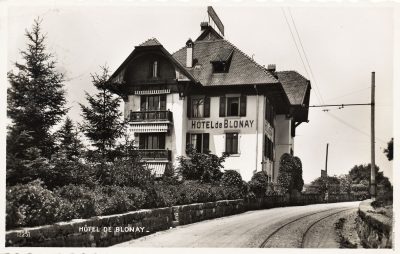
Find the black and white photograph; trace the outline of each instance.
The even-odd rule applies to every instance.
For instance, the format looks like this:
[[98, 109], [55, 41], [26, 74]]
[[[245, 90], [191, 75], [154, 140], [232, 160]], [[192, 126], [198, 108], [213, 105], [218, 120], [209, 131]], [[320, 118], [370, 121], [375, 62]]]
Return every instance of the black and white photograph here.
[[1, 162], [3, 187], [2, 204], [2, 250], [12, 253], [51, 251], [74, 253], [109, 252], [140, 252], [150, 248], [156, 251], [180, 248], [210, 248], [214, 253], [229, 248], [241, 252], [248, 248], [269, 251], [308, 249], [330, 250], [377, 249], [395, 250], [396, 183], [400, 173], [396, 171], [398, 153], [394, 146], [397, 141], [395, 109], [399, 84], [400, 6], [398, 2], [360, 2], [208, 1], [5, 1], [0, 3], [1, 62], [2, 152]]

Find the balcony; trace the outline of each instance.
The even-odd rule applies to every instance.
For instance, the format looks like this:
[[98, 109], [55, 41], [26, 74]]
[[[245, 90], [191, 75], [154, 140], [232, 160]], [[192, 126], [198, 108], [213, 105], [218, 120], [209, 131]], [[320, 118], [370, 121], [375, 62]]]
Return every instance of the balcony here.
[[139, 154], [143, 160], [162, 160], [171, 161], [171, 150], [159, 149], [140, 149], [138, 150]]
[[173, 121], [172, 112], [170, 111], [131, 111], [130, 114], [129, 121], [132, 122], [139, 122], [143, 123], [146, 122], [150, 123], [157, 122], [163, 122], [172, 123]]

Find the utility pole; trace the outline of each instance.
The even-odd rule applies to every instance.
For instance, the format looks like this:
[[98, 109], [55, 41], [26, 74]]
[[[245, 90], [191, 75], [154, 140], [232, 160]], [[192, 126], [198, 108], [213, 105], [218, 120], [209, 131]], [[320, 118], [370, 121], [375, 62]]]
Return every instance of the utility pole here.
[[329, 143], [327, 143], [326, 148], [326, 156], [325, 169], [327, 175], [327, 171], [328, 159], [328, 153]]
[[375, 72], [372, 72], [371, 79], [371, 181], [370, 192], [372, 200], [376, 200], [376, 189], [375, 160]]

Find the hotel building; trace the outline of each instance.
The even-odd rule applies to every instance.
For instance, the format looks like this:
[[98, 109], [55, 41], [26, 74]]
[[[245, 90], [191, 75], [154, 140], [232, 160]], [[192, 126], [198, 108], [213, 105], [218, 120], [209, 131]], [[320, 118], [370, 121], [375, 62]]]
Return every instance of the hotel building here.
[[[224, 168], [238, 171], [247, 182], [254, 173], [261, 170], [267, 173], [269, 181], [276, 182], [278, 174], [280, 156], [285, 153], [294, 153], [293, 144], [297, 125], [308, 121], [308, 108], [310, 97], [311, 82], [295, 71], [277, 71], [275, 65], [271, 64], [266, 68], [258, 63], [224, 38], [223, 26], [214, 12], [208, 22], [202, 22], [200, 35], [194, 40], [189, 39], [183, 47], [174, 53], [168, 52], [158, 40], [153, 38], [137, 46], [110, 78], [113, 90], [124, 99], [124, 115], [129, 121], [129, 129], [138, 146], [143, 159], [148, 167], [158, 176], [162, 175], [167, 167], [177, 166], [177, 156], [186, 156], [186, 147], [189, 143], [200, 152], [208, 151], [219, 156], [226, 152], [230, 154], [224, 164]], [[212, 21], [216, 23], [217, 27], [212, 25]]]

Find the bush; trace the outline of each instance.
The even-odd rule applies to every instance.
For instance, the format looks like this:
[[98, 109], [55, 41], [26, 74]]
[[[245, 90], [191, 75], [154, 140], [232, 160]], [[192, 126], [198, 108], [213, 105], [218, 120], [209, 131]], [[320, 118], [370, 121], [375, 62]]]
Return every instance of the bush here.
[[36, 180], [23, 185], [19, 184], [7, 189], [6, 200], [6, 228], [8, 229], [18, 227], [36, 226], [40, 225], [49, 224], [55, 222], [59, 219], [60, 212], [62, 207], [60, 200], [55, 194], [42, 186], [42, 181]]
[[183, 183], [183, 184], [179, 186], [177, 194], [177, 204], [181, 205], [186, 204], [196, 203], [203, 202], [208, 202], [215, 201], [216, 199], [215, 194], [211, 189], [211, 185], [209, 184], [203, 184], [193, 181], [187, 181]]
[[182, 175], [184, 179], [189, 180], [197, 180], [208, 183], [218, 181], [221, 179], [222, 175], [221, 169], [224, 168], [222, 164], [227, 156], [228, 155], [224, 154], [220, 157], [213, 154], [207, 153], [199, 153], [194, 149], [189, 146], [186, 151], [188, 157], [181, 156], [177, 158], [179, 162], [178, 172]]
[[39, 178], [44, 181], [44, 183], [50, 190], [60, 187], [71, 184], [78, 185], [86, 185], [90, 187], [94, 187], [96, 183], [93, 172], [93, 168], [89, 165], [82, 163], [77, 160], [69, 160], [66, 158], [58, 157], [54, 157], [49, 163], [48, 167], [42, 167], [38, 170], [39, 174]]
[[127, 212], [136, 210], [142, 208], [145, 203], [146, 195], [143, 191], [138, 188], [132, 187], [108, 186], [96, 188], [95, 192], [98, 193], [96, 203], [96, 215], [107, 215]]
[[252, 176], [251, 181], [249, 181], [249, 185], [250, 191], [252, 191], [257, 197], [261, 197], [265, 195], [268, 185], [268, 178], [265, 172], [261, 171], [256, 173]]
[[[96, 215], [96, 201], [98, 198], [98, 194], [96, 198], [96, 194], [93, 190], [86, 186], [69, 184], [59, 188], [54, 191], [56, 195], [70, 203], [73, 213], [73, 218], [88, 218]], [[69, 206], [68, 203], [64, 205]]]
[[145, 189], [146, 193], [146, 201], [144, 205], [145, 208], [166, 207], [172, 206], [176, 204], [177, 200], [177, 195], [176, 195], [178, 186], [174, 185], [170, 185], [163, 182], [158, 182], [149, 186]]
[[241, 176], [237, 171], [231, 170], [226, 170], [223, 174], [221, 180], [221, 185], [227, 187], [227, 186], [232, 187], [239, 187], [242, 185], [242, 181], [243, 181]]

